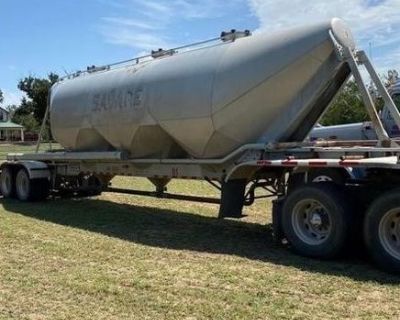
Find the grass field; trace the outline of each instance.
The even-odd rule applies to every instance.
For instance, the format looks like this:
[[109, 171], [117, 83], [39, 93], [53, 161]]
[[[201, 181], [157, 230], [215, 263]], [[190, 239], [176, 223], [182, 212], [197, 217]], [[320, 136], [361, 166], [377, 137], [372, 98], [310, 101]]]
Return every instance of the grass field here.
[[[400, 278], [378, 271], [362, 258], [345, 258], [334, 261], [319, 261], [296, 256], [286, 248], [274, 245], [271, 240], [270, 203], [263, 200], [245, 210], [247, 217], [239, 221], [215, 219], [218, 209], [215, 205], [105, 193], [99, 197], [88, 199], [61, 199], [29, 204], [10, 200], [1, 200], [0, 213], [0, 319], [342, 319], [400, 319]], [[216, 195], [213, 189], [205, 183], [177, 181], [172, 183], [169, 192]], [[144, 179], [115, 178], [113, 182], [115, 186], [148, 189], [152, 186]]]
[[[35, 144], [31, 142], [27, 143], [13, 144], [8, 144], [4, 143], [0, 144], [0, 161], [2, 161], [6, 159], [6, 155], [9, 153], [29, 152], [33, 152], [35, 149]], [[49, 143], [42, 143], [39, 150], [41, 151], [45, 151], [51, 148]], [[52, 144], [51, 147], [54, 148], [58, 148], [61, 146], [58, 144]]]

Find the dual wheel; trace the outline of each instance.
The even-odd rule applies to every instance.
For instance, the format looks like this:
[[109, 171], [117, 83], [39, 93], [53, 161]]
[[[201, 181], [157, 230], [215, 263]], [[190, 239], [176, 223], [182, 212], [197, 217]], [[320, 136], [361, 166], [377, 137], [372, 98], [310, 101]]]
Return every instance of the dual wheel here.
[[4, 198], [16, 198], [22, 201], [36, 201], [43, 200], [47, 198], [49, 194], [49, 188], [50, 188], [48, 179], [31, 179], [26, 169], [24, 168], [18, 168], [4, 167], [1, 172], [0, 177], [0, 191]]
[[[316, 183], [300, 186], [288, 194], [282, 209], [282, 227], [286, 237], [292, 248], [296, 253], [306, 256], [324, 259], [334, 258], [343, 252], [346, 247], [351, 246], [352, 234], [357, 227], [353, 219], [355, 214], [348, 198], [344, 194], [340, 187], [330, 183]], [[383, 194], [372, 203], [365, 214], [363, 233], [365, 243], [370, 255], [377, 265], [389, 272], [400, 273], [400, 189]]]
[[303, 185], [290, 192], [282, 208], [282, 227], [285, 235], [293, 250], [301, 255], [326, 259], [335, 257], [343, 250], [346, 244], [351, 226], [350, 215], [348, 203], [345, 198], [336, 185], [328, 183], [316, 183], [308, 185]]

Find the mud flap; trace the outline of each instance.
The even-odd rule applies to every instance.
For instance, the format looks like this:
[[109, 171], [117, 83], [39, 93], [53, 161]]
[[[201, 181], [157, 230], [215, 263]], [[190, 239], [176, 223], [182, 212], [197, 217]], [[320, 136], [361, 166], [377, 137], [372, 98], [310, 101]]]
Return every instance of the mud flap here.
[[231, 180], [227, 182], [222, 185], [221, 196], [221, 200], [218, 218], [222, 218], [226, 217], [239, 218], [243, 217], [242, 212], [243, 207], [244, 203], [245, 194], [245, 190], [247, 182], [245, 179], [239, 179], [235, 180]]
[[278, 245], [282, 244], [282, 240], [284, 239], [284, 235], [282, 227], [282, 208], [285, 198], [281, 197], [277, 199], [272, 201], [272, 219], [273, 237], [274, 243]]

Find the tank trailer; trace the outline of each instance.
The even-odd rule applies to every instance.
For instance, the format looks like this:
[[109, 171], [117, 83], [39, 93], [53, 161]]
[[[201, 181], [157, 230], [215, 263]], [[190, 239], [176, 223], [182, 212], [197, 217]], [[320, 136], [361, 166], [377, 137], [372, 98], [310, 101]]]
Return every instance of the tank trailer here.
[[[96, 195], [104, 191], [219, 203], [219, 217], [241, 218], [243, 207], [251, 205], [260, 197], [273, 197], [273, 233], [277, 241], [285, 238], [296, 253], [306, 256], [325, 259], [336, 257], [351, 245], [356, 231], [360, 233], [371, 257], [382, 269], [392, 272], [400, 273], [400, 142], [390, 137], [382, 124], [372, 98], [361, 77], [360, 68], [364, 67], [374, 82], [395, 124], [400, 128], [400, 114], [365, 53], [357, 49], [351, 31], [342, 20], [335, 18], [324, 23], [284, 30], [275, 33], [225, 32], [219, 37], [187, 47], [154, 51], [150, 55], [100, 67], [92, 67], [60, 79], [51, 89], [42, 129], [49, 119], [53, 136], [62, 146], [64, 150], [7, 155], [7, 161], [1, 165], [0, 188], [4, 198], [16, 198], [23, 202], [45, 200], [51, 194], [61, 196], [66, 193]], [[355, 78], [376, 134], [376, 139], [360, 141], [303, 141], [351, 75]], [[198, 179], [207, 181], [220, 191], [220, 199], [167, 194], [166, 187], [172, 179]], [[155, 186], [154, 192], [116, 189], [108, 184], [117, 175], [148, 178]]]

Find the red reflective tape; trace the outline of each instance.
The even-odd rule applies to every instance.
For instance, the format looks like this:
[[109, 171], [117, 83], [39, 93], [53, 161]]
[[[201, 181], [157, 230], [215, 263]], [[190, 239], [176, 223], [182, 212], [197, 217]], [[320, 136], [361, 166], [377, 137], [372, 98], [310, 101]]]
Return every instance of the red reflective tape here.
[[339, 161], [339, 164], [343, 166], [355, 166], [360, 165], [360, 162], [356, 161]]
[[268, 160], [258, 160], [257, 163], [257, 165], [261, 165], [265, 166], [273, 164], [272, 163], [272, 162]]
[[282, 163], [281, 164], [285, 166], [294, 166], [298, 165], [298, 162], [297, 161], [285, 160], [280, 162]]

